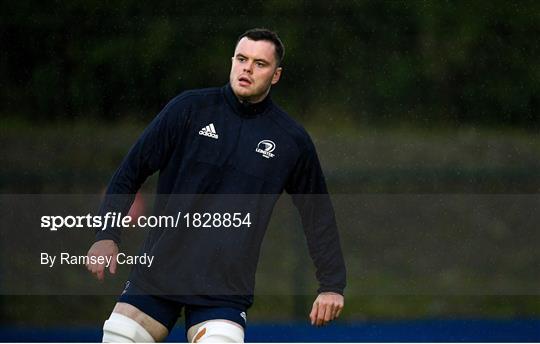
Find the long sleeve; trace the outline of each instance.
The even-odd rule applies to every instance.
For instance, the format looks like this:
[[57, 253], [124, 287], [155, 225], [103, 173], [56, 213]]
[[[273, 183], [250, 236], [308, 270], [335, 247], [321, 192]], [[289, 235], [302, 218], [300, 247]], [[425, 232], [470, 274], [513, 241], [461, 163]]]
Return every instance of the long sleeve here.
[[[136, 193], [147, 178], [167, 164], [172, 151], [178, 141], [186, 121], [186, 107], [184, 98], [180, 95], [169, 102], [165, 107], [154, 119], [144, 131], [132, 147], [109, 183], [106, 193], [99, 210], [99, 215], [103, 216], [109, 212], [121, 213], [125, 217], [133, 202]], [[120, 243], [120, 228], [109, 227], [104, 230], [100, 229], [96, 234], [96, 241], [107, 239]]]
[[316, 268], [316, 276], [319, 283], [318, 293], [330, 291], [342, 294], [346, 284], [346, 271], [337, 228], [334, 211], [327, 189], [323, 173], [313, 143], [309, 140], [300, 156], [286, 186], [286, 191], [291, 195], [293, 202], [299, 211], [308, 245], [309, 252]]

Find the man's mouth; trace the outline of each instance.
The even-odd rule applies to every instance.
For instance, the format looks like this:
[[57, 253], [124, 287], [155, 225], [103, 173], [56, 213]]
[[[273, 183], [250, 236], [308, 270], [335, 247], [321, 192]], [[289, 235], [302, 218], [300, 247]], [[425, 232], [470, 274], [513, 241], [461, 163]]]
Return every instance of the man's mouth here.
[[238, 79], [240, 86], [248, 86], [252, 84], [252, 81], [247, 77], [242, 76], [238, 78]]

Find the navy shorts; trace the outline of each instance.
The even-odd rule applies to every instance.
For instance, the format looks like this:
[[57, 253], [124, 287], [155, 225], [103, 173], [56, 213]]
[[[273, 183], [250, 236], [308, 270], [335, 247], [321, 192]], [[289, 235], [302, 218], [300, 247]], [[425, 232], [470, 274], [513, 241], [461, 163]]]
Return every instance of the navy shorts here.
[[130, 304], [134, 306], [162, 324], [171, 332], [178, 318], [180, 317], [182, 309], [184, 309], [186, 334], [190, 327], [204, 321], [218, 319], [224, 319], [232, 321], [239, 324], [245, 329], [246, 325], [246, 310], [239, 308], [191, 305], [167, 298], [167, 296], [155, 295], [147, 295], [138, 287], [128, 281], [123, 292], [118, 299], [118, 302], [122, 302]]

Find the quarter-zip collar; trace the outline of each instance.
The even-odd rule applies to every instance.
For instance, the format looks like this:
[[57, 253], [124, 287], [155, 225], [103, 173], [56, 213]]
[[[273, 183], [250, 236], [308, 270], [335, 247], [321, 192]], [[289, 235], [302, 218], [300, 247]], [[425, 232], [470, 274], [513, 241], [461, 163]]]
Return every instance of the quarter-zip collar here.
[[240, 116], [245, 117], [255, 117], [263, 114], [272, 105], [272, 101], [269, 93], [263, 100], [257, 103], [240, 102], [234, 93], [229, 82], [228, 84], [223, 87], [223, 92], [228, 104], [232, 107], [233, 111]]

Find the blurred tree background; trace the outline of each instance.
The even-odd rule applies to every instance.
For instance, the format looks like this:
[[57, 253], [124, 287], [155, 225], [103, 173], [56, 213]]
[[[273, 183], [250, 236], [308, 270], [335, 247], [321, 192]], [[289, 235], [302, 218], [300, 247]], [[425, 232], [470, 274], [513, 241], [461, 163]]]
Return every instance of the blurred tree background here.
[[[230, 62], [237, 36], [251, 27], [266, 27], [278, 31], [286, 47], [283, 79], [273, 91], [274, 100], [309, 129], [317, 145], [332, 193], [538, 193], [540, 186], [540, 98], [540, 3], [535, 1], [287, 1], [281, 0], [244, 2], [232, 0], [222, 3], [195, 1], [58, 1], [46, 2], [23, 0], [2, 3], [0, 15], [0, 117], [0, 193], [100, 193], [138, 134], [169, 100], [184, 90], [223, 85], [228, 81]], [[344, 316], [348, 319], [448, 316], [527, 316], [540, 314], [539, 295], [363, 295], [349, 298]], [[80, 296], [4, 296], [0, 301], [2, 323], [28, 324], [99, 323], [115, 302], [112, 297], [87, 296], [82, 306]], [[251, 318], [265, 320], [304, 319], [311, 301], [305, 279], [313, 279], [312, 274], [291, 272], [290, 280], [279, 282], [291, 284], [291, 298], [266, 295], [256, 299]], [[263, 257], [282, 256], [285, 243], [294, 242], [288, 249], [305, 245], [298, 228], [299, 237], [274, 230], [263, 246]], [[539, 253], [529, 260], [537, 270], [527, 270], [531, 282], [537, 279]], [[361, 238], [350, 237], [344, 244], [346, 255]], [[291, 265], [310, 264], [305, 251]], [[274, 275], [262, 276], [264, 283], [277, 283]], [[531, 239], [525, 251], [530, 253], [539, 243]], [[395, 237], [379, 238], [390, 245]], [[87, 304], [95, 305], [91, 310], [80, 311]], [[154, 179], [144, 187], [151, 192]], [[465, 280], [456, 279], [453, 283], [457, 286]], [[386, 284], [401, 283], [385, 279]]]
[[241, 1], [229, 1], [225, 4], [196, 1], [165, 1], [158, 4], [136, 1], [67, 1], [43, 2], [26, 0], [2, 4], [1, 25], [2, 57], [0, 62], [2, 86], [0, 95], [1, 113], [42, 121], [87, 118], [114, 120], [123, 116], [151, 118], [167, 100], [186, 89], [225, 84], [236, 37], [248, 28], [260, 26], [277, 30], [286, 44], [285, 72], [283, 81], [276, 90], [280, 103], [300, 119], [340, 121], [341, 113], [360, 124], [392, 124], [399, 122], [434, 125], [461, 124], [503, 125], [538, 129], [540, 124], [539, 103], [540, 65], [538, 40], [533, 38], [540, 32], [540, 4], [535, 1], [339, 1], [268, 1], [245, 4]]

